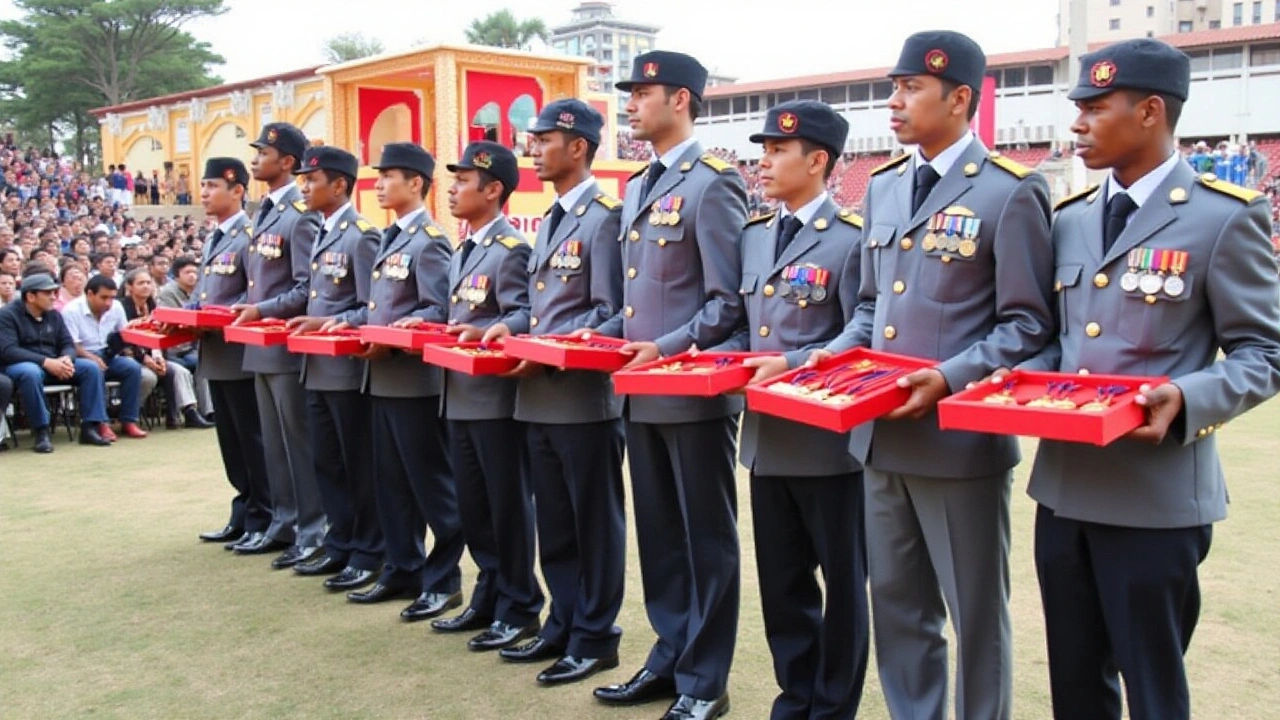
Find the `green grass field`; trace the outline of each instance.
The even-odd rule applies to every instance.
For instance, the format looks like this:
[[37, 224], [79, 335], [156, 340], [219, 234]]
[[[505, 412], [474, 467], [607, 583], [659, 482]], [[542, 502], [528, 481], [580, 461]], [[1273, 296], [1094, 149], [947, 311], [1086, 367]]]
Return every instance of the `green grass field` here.
[[[197, 541], [196, 534], [224, 522], [229, 494], [211, 432], [160, 431], [145, 441], [122, 440], [109, 450], [70, 445], [63, 433], [52, 456], [36, 456], [25, 447], [0, 454], [0, 717], [7, 718], [597, 718], [657, 718], [664, 705], [619, 710], [601, 707], [589, 695], [596, 682], [622, 681], [642, 663], [652, 638], [643, 611], [634, 540], [630, 547], [626, 600], [619, 622], [624, 629], [621, 667], [577, 686], [542, 690], [532, 679], [540, 667], [513, 666], [466, 650], [463, 638], [434, 635], [424, 624], [404, 625], [397, 619], [402, 603], [360, 608], [322, 590], [319, 581], [269, 569], [269, 557], [243, 558]], [[1216, 528], [1212, 552], [1202, 569], [1204, 610], [1189, 658], [1196, 718], [1280, 717], [1280, 517], [1275, 430], [1280, 424], [1280, 404], [1272, 403], [1227, 426], [1220, 436], [1233, 500], [1231, 518]], [[1031, 548], [1033, 505], [1025, 496], [1025, 461], [1014, 492], [1013, 611], [1015, 634], [1015, 717], [1032, 720], [1050, 717], [1043, 633]], [[743, 597], [739, 643], [730, 686], [734, 718], [764, 718], [776, 689], [759, 611], [746, 478], [740, 476]], [[867, 682], [861, 718], [887, 718], [873, 668]], [[466, 560], [464, 588], [474, 579], [474, 568]]]

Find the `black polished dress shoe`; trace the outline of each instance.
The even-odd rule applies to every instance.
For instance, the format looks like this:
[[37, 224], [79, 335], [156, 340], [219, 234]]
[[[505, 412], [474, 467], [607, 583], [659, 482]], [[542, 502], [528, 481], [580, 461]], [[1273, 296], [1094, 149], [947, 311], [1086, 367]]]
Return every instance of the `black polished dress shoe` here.
[[423, 593], [400, 613], [400, 617], [407, 622], [414, 622], [436, 617], [451, 609], [458, 607], [462, 604], [462, 593], [458, 591], [453, 593]]
[[492, 623], [492, 618], [481, 614], [471, 607], [469, 607], [460, 614], [451, 618], [433, 620], [430, 625], [434, 630], [444, 633], [452, 633], [472, 631], [488, 628]]
[[730, 708], [728, 693], [720, 697], [712, 700], [701, 700], [688, 695], [681, 695], [668, 709], [660, 720], [713, 720], [727, 714]]
[[565, 648], [553, 644], [541, 637], [537, 637], [523, 645], [504, 648], [499, 651], [499, 655], [503, 660], [514, 663], [526, 663], [541, 662], [560, 658], [564, 654]]
[[536, 636], [541, 628], [540, 623], [522, 627], [499, 622], [494, 622], [485, 630], [468, 641], [467, 646], [469, 650], [478, 652], [498, 650], [512, 645], [522, 640]]
[[628, 682], [596, 688], [593, 693], [597, 700], [610, 705], [633, 705], [651, 702], [655, 700], [672, 698], [678, 695], [673, 679], [654, 674], [646, 668], [641, 668]]
[[295, 566], [299, 563], [309, 560], [321, 552], [321, 548], [314, 546], [299, 546], [295, 545], [290, 547], [283, 553], [272, 561], [271, 566], [274, 569], [283, 569]]
[[37, 429], [34, 433], [34, 438], [33, 451], [37, 453], [44, 454], [52, 453], [54, 448], [52, 443], [50, 429], [46, 428]]
[[199, 539], [206, 542], [219, 542], [226, 543], [233, 540], [237, 542], [244, 536], [244, 530], [231, 524], [228, 524], [219, 530], [206, 532], [199, 534]]
[[101, 447], [110, 446], [111, 442], [102, 435], [96, 425], [87, 424], [82, 426], [79, 438], [79, 444], [97, 446]]
[[348, 593], [347, 598], [350, 602], [361, 604], [374, 604], [399, 599], [414, 597], [414, 590], [402, 587], [391, 587], [384, 585], [379, 582], [367, 590]]
[[262, 533], [254, 533], [249, 531], [245, 531], [240, 535], [230, 540], [224, 544], [224, 549], [230, 551], [234, 549], [238, 545], [249, 542], [253, 539], [253, 536]]
[[359, 569], [351, 567], [345, 567], [337, 574], [325, 580], [324, 584], [325, 588], [333, 591], [348, 590], [354, 590], [365, 586], [376, 580], [376, 574], [372, 571]]
[[307, 576], [333, 575], [342, 572], [346, 567], [346, 563], [326, 554], [317, 556], [305, 561], [299, 562], [293, 566], [294, 572], [300, 575]]
[[206, 429], [214, 427], [214, 423], [201, 416], [197, 410], [193, 407], [189, 407], [183, 412], [184, 423], [185, 427], [195, 429]]
[[616, 668], [620, 664], [616, 653], [608, 657], [602, 658], [579, 658], [572, 656], [564, 656], [555, 663], [538, 674], [536, 679], [539, 684], [548, 686], [576, 682], [591, 676], [598, 672]]
[[239, 555], [259, 555], [279, 551], [290, 547], [290, 544], [282, 541], [270, 538], [264, 533], [257, 533], [258, 537], [252, 540], [239, 544], [232, 548], [235, 553]]

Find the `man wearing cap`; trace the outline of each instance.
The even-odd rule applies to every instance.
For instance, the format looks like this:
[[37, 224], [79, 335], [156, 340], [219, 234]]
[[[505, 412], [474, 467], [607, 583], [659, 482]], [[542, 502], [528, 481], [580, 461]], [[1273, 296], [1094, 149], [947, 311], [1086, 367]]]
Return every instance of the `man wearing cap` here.
[[[630, 704], [674, 697], [667, 718], [712, 718], [728, 712], [727, 681], [737, 633], [740, 586], [735, 459], [741, 397], [702, 398], [651, 396], [628, 399], [625, 431], [633, 488], [637, 534], [648, 617], [658, 637], [642, 669], [626, 683], [596, 689], [596, 697], [607, 704]], [[623, 313], [600, 326], [602, 334], [626, 338], [636, 365], [697, 348], [709, 349], [727, 340], [742, 319], [740, 233], [746, 219], [746, 191], [736, 168], [705, 152], [692, 133], [708, 71], [694, 58], [680, 53], [657, 51], [635, 57], [632, 78], [616, 85], [631, 95], [626, 107], [635, 137], [652, 143], [656, 159], [628, 182], [621, 222], [621, 243], [626, 276]]]
[[1027, 492], [1037, 501], [1035, 556], [1045, 614], [1053, 709], [1056, 718], [1121, 718], [1120, 677], [1124, 680], [1129, 718], [1189, 719], [1190, 698], [1183, 658], [1198, 620], [1200, 601], [1197, 568], [1209, 551], [1213, 523], [1225, 519], [1227, 494], [1214, 434], [1227, 422], [1280, 392], [1280, 285], [1269, 239], [1270, 209], [1265, 196], [1195, 171], [1180, 159], [1174, 132], [1190, 87], [1190, 60], [1184, 53], [1154, 39], [1124, 41], [1081, 57], [1081, 76], [1068, 97], [1076, 102], [1077, 153], [1090, 170], [1111, 170], [1101, 186], [1092, 186], [1060, 203], [1053, 227], [1060, 328], [1056, 341], [1023, 368], [1062, 372], [1172, 378], [1143, 387], [1137, 402], [1146, 408], [1146, 424], [1107, 447], [1043, 440], [1039, 446]]
[[[869, 638], [861, 465], [849, 455], [848, 436], [748, 411], [743, 424], [740, 461], [749, 470], [756, 556], [765, 629], [781, 694], [774, 701], [772, 718], [851, 718], [857, 716], [867, 665]], [[742, 231], [743, 279], [741, 286], [746, 308], [745, 326], [737, 337], [743, 350], [777, 354], [745, 361], [758, 369], [754, 381], [761, 381], [802, 364], [810, 352], [838, 336], [854, 313], [859, 289], [861, 218], [835, 205], [825, 187], [845, 145], [849, 123], [829, 106], [814, 100], [783, 102], [767, 111], [763, 129], [749, 139], [764, 146], [759, 172], [765, 195], [779, 202], [779, 211], [752, 219]]]
[[[303, 576], [329, 575], [323, 586], [332, 591], [354, 590], [373, 582], [382, 566], [384, 539], [374, 497], [374, 461], [370, 427], [371, 413], [368, 397], [361, 392], [367, 363], [354, 356], [327, 357], [309, 354], [303, 356], [301, 380], [306, 390], [306, 414], [316, 482], [329, 527], [323, 539], [324, 553], [293, 565], [295, 572]], [[289, 326], [303, 332], [317, 330], [327, 322], [363, 307], [369, 297], [372, 269], [379, 242], [378, 230], [355, 212], [350, 200], [359, 166], [356, 156], [335, 146], [308, 147], [293, 173], [302, 177], [307, 210], [321, 214], [323, 223], [309, 254], [308, 300], [304, 315], [289, 319]]]
[[[622, 630], [614, 625], [624, 597], [625, 553], [622, 405], [607, 374], [524, 364], [515, 371], [521, 377], [515, 405], [515, 419], [526, 422], [542, 572], [552, 599], [549, 617], [537, 638], [522, 646], [501, 651], [507, 661], [550, 663], [536, 678], [543, 685], [576, 681], [617, 665], [617, 648]], [[552, 183], [558, 196], [541, 223], [529, 261], [530, 333], [536, 335], [586, 333], [621, 312], [623, 276], [617, 242], [622, 203], [601, 191], [590, 169], [601, 139], [602, 116], [588, 104], [576, 99], [557, 100], [545, 106], [532, 125], [531, 155], [540, 180]]]
[[1012, 658], [1008, 607], [1009, 491], [1019, 452], [1015, 437], [939, 430], [935, 407], [939, 399], [994, 371], [1031, 357], [1051, 340], [1054, 328], [1048, 190], [1043, 177], [985, 148], [970, 130], [985, 69], [985, 55], [975, 42], [958, 32], [930, 31], [909, 36], [891, 76], [890, 125], [900, 142], [917, 148], [873, 171], [865, 202], [860, 300], [853, 320], [827, 350], [840, 352], [857, 347], [938, 360], [937, 367], [912, 373], [897, 382], [913, 391], [906, 404], [882, 418], [852, 429], [850, 450], [865, 465], [867, 553], [877, 664], [887, 705], [893, 718], [942, 718], [946, 716], [948, 662], [943, 625], [951, 617], [957, 648], [955, 716], [958, 720], [1009, 718], [1011, 710]]
[[33, 450], [38, 453], [51, 453], [53, 449], [50, 428], [50, 419], [43, 394], [46, 383], [71, 384], [78, 387], [78, 399], [82, 423], [79, 442], [86, 445], [107, 446], [111, 443], [100, 434], [98, 428], [107, 422], [102, 371], [96, 363], [77, 357], [75, 345], [62, 315], [53, 309], [54, 298], [59, 287], [51, 274], [40, 272], [26, 276], [20, 284], [18, 297], [0, 309], [0, 366], [16, 388], [34, 438]]
[[[370, 362], [365, 386], [372, 398], [375, 487], [376, 504], [386, 541], [386, 564], [374, 587], [347, 595], [350, 601], [363, 604], [378, 603], [398, 598], [416, 598], [399, 615], [408, 623], [438, 616], [462, 603], [460, 559], [465, 546], [444, 426], [438, 416], [442, 382], [439, 368], [424, 365], [419, 356], [382, 346], [371, 346], [364, 357]], [[397, 220], [383, 232], [370, 274], [371, 281], [368, 305], [340, 316], [338, 325], [408, 325], [421, 321], [443, 323], [446, 317], [448, 268], [451, 247], [447, 236], [422, 205], [430, 189], [435, 161], [424, 149], [410, 143], [387, 144], [377, 165], [379, 179], [376, 188], [380, 207], [394, 212]], [[430, 554], [425, 551], [424, 536], [429, 527], [435, 542]]]
[[[216, 430], [225, 471], [236, 492], [229, 521], [222, 530], [201, 534], [201, 540], [224, 543], [227, 550], [240, 546], [252, 547], [265, 542], [272, 512], [253, 374], [243, 369], [243, 345], [226, 343], [220, 332], [205, 332], [199, 344], [199, 373], [208, 383], [217, 421]], [[243, 163], [235, 158], [210, 158], [206, 163], [201, 184], [201, 203], [208, 216], [218, 223], [203, 251], [197, 285], [192, 294], [195, 306], [231, 306], [244, 301], [248, 287], [244, 265], [252, 229], [242, 206], [249, 175]]]
[[[469, 607], [456, 617], [432, 622], [433, 629], [442, 632], [481, 631], [467, 642], [472, 651], [498, 650], [537, 634], [544, 597], [533, 570], [534, 524], [524, 424], [513, 420], [516, 383], [515, 378], [474, 377], [446, 369], [442, 411], [449, 424], [451, 458], [466, 542], [479, 571]], [[473, 231], [452, 258], [448, 271], [448, 323], [463, 341], [495, 341], [511, 333], [523, 333], [529, 330], [527, 275], [529, 244], [502, 214], [502, 207], [519, 183], [519, 171], [514, 153], [497, 143], [484, 141], [468, 144], [459, 162], [446, 167], [455, 176], [447, 197], [451, 213]]]
[[[317, 554], [325, 534], [326, 517], [317, 486], [308, 431], [305, 392], [298, 378], [303, 356], [289, 353], [285, 346], [267, 347], [245, 346], [244, 369], [255, 373], [255, 386], [262, 427], [273, 509], [273, 520], [262, 543], [235, 549], [242, 554], [265, 554], [292, 538], [292, 545], [271, 563], [274, 569], [288, 568]], [[246, 256], [247, 298], [231, 308], [239, 313], [236, 325], [265, 319], [289, 319], [302, 313], [306, 307], [310, 276], [309, 265], [312, 246], [320, 224], [320, 214], [308, 211], [293, 176], [308, 143], [301, 130], [287, 123], [266, 124], [259, 139], [250, 145], [258, 150], [251, 165], [254, 178], [267, 184], [270, 192], [261, 202]]]

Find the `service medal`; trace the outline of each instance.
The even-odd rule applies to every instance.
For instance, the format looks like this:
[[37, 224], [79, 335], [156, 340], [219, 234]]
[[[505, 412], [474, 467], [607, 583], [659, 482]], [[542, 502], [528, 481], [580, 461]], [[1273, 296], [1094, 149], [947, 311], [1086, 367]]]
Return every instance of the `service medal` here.
[[1156, 274], [1148, 272], [1140, 278], [1138, 287], [1142, 293], [1149, 295], [1157, 293], [1161, 290], [1164, 284], [1163, 278]]
[[936, 234], [932, 232], [928, 232], [923, 238], [921, 245], [922, 249], [926, 252], [932, 252], [936, 250], [938, 246], [938, 239]]
[[961, 256], [967, 258], [972, 258], [976, 253], [977, 246], [975, 241], [971, 239], [964, 239], [958, 243], [958, 251]]
[[1131, 271], [1125, 273], [1121, 276], [1120, 283], [1121, 288], [1126, 292], [1131, 293], [1138, 290], [1140, 283], [1138, 273]]
[[1171, 297], [1178, 297], [1185, 291], [1186, 283], [1179, 275], [1172, 275], [1164, 279], [1163, 289], [1166, 294]]

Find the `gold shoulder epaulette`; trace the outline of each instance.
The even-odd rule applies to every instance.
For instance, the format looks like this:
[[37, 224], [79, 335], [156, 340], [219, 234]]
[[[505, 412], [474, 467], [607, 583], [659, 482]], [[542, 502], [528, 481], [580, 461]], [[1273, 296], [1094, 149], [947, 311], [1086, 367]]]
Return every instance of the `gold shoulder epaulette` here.
[[989, 158], [993, 164], [1020, 179], [1024, 178], [1032, 172], [1032, 169], [1008, 158], [997, 152], [991, 152]]
[[647, 171], [649, 167], [648, 165], [644, 165], [631, 175], [629, 176], [628, 181], [639, 177], [643, 175]]
[[775, 217], [776, 212], [767, 212], [755, 216], [751, 218], [746, 222], [744, 227], [748, 227], [755, 224], [768, 221]]
[[1055, 212], [1070, 204], [1089, 195], [1099, 188], [1099, 184], [1092, 184], [1087, 186], [1079, 192], [1070, 195], [1058, 202], [1054, 207]]
[[499, 236], [494, 239], [509, 250], [513, 250], [522, 244], [526, 244], [521, 239], [509, 236]]
[[870, 171], [869, 175], [873, 176], [882, 173], [887, 170], [891, 169], [902, 163], [907, 161], [911, 156], [905, 153], [886, 162], [880, 165]]
[[599, 193], [594, 198], [598, 203], [604, 206], [611, 211], [622, 207], [621, 201], [605, 193]]
[[358, 218], [354, 221], [357, 227], [361, 232], [367, 232], [374, 228], [373, 225], [362, 218]]
[[303, 213], [307, 212], [307, 206], [305, 202], [301, 200], [296, 200], [292, 202], [293, 207], [299, 212]]
[[429, 237], [436, 238], [443, 237], [444, 233], [433, 225], [428, 224], [424, 224], [423, 229]]
[[1198, 177], [1198, 181], [1208, 188], [1237, 199], [1247, 204], [1260, 197], [1262, 193], [1222, 180], [1212, 173], [1206, 173]]
[[844, 222], [860, 229], [863, 227], [863, 218], [853, 211], [846, 208], [842, 208], [837, 212], [837, 217]]
[[736, 172], [736, 168], [731, 164], [711, 153], [704, 153], [700, 158], [702, 163], [710, 167], [718, 173], [723, 174], [729, 172]]

